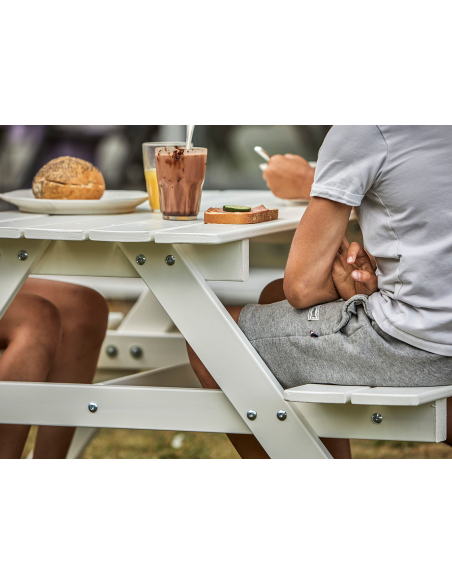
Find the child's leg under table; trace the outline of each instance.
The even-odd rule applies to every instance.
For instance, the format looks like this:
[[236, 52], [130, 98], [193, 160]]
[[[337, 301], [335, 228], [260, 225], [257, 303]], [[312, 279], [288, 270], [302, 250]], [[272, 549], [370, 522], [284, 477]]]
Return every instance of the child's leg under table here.
[[[46, 380], [55, 358], [62, 338], [62, 326], [59, 312], [52, 303], [40, 296], [23, 292], [19, 292], [0, 322], [0, 347], [4, 352], [0, 359], [0, 381], [18, 381], [41, 382]], [[0, 426], [0, 458], [20, 458], [30, 426], [5, 424]]]
[[[23, 290], [36, 294], [50, 302], [57, 308], [60, 316], [62, 328], [62, 339], [46, 380], [53, 383], [92, 383], [95, 373], [101, 347], [106, 333], [108, 321], [108, 306], [104, 298], [94, 290], [80, 286], [59, 282], [31, 278], [25, 283]], [[65, 427], [56, 427], [40, 426], [34, 452], [34, 458], [64, 458], [70, 445], [75, 428]]]
[[[0, 381], [19, 381], [65, 383], [91, 383], [94, 377], [100, 349], [107, 329], [108, 307], [103, 297], [93, 290], [79, 286], [46, 280], [28, 279], [0, 322], [0, 348], [5, 350], [0, 360]], [[34, 458], [65, 458], [75, 428], [60, 427], [40, 427], [34, 453]], [[30, 426], [0, 425], [0, 458], [20, 458]]]

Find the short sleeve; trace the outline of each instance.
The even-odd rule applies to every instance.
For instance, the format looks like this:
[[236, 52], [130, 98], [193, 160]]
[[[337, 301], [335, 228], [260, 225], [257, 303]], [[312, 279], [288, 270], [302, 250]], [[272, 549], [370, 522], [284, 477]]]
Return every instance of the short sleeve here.
[[334, 126], [327, 135], [320, 150], [311, 196], [325, 198], [352, 206], [359, 206], [364, 196], [378, 178], [387, 156], [387, 146], [378, 126]]

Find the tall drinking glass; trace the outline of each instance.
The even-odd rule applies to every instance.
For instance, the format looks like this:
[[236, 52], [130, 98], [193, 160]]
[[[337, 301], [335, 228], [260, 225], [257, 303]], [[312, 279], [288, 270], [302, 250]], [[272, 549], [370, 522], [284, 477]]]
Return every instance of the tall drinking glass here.
[[182, 147], [166, 147], [157, 147], [155, 153], [157, 177], [160, 193], [161, 211], [164, 219], [173, 220], [196, 220], [200, 207], [202, 192], [206, 169], [207, 159], [207, 148], [194, 148], [186, 149]]
[[143, 143], [142, 147], [143, 155], [144, 170], [147, 190], [150, 206], [152, 211], [156, 212], [160, 212], [159, 190], [156, 172], [155, 157], [155, 149], [158, 147], [169, 147], [173, 148], [185, 146], [185, 142], [152, 142], [150, 143]]

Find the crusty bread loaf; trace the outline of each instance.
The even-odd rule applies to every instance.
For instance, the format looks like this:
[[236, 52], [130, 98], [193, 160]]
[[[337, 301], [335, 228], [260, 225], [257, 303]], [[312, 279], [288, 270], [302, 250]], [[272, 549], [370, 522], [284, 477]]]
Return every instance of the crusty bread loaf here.
[[268, 209], [262, 205], [260, 206], [251, 208], [251, 211], [247, 212], [226, 212], [221, 208], [209, 208], [204, 214], [204, 223], [225, 224], [254, 224], [278, 219], [278, 209]]
[[42, 167], [35, 177], [32, 186], [33, 193], [36, 198], [49, 199], [100, 199], [105, 191], [105, 183], [101, 172], [89, 162], [73, 157], [66, 156], [52, 160]]

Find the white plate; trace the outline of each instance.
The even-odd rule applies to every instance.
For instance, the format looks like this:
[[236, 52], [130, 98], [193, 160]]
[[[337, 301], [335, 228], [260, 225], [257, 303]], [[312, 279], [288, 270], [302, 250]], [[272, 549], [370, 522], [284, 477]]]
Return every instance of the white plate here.
[[52, 214], [59, 215], [82, 215], [105, 214], [114, 214], [129, 213], [134, 211], [136, 206], [148, 199], [147, 193], [139, 191], [112, 191], [106, 190], [101, 199], [95, 200], [76, 200], [36, 199], [33, 194], [31, 189], [27, 190], [20, 190], [0, 195], [1, 199], [18, 206], [20, 211], [30, 213]]

